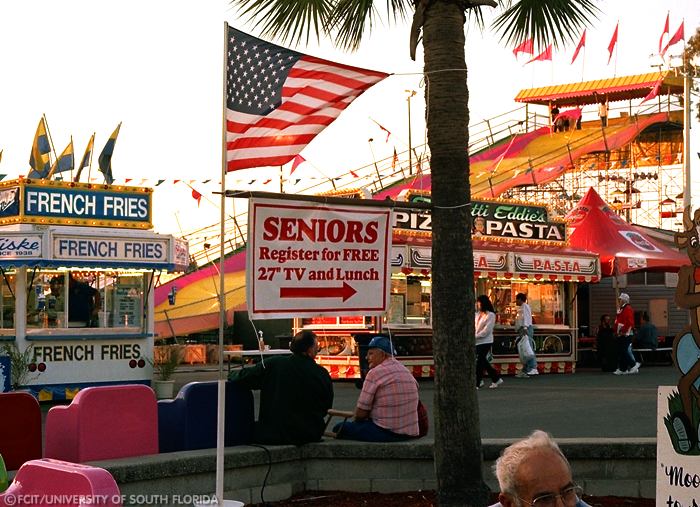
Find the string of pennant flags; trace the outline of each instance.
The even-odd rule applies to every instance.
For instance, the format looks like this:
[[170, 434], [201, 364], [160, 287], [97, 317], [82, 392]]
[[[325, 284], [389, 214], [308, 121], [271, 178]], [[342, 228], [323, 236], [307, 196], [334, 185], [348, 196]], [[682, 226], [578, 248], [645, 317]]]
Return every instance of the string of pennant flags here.
[[[684, 41], [685, 37], [684, 32], [684, 20], [682, 20], [678, 28], [671, 37], [670, 32], [670, 11], [667, 15], [659, 41], [658, 50], [660, 56], [664, 57], [671, 46]], [[535, 49], [534, 40], [531, 38], [522, 42], [513, 49], [513, 53], [516, 59], [520, 53], [530, 55], [531, 58], [522, 65], [526, 65], [538, 61], [552, 61], [553, 57], [553, 45], [549, 44], [539, 54], [535, 55]], [[617, 60], [617, 47], [620, 24], [619, 19], [607, 47], [608, 55], [607, 64], [609, 65], [614, 53]], [[585, 52], [586, 38], [586, 31], [584, 28], [572, 57], [571, 62], [572, 66], [577, 59], [581, 50]], [[663, 45], [664, 35], [668, 38], [667, 43]]]

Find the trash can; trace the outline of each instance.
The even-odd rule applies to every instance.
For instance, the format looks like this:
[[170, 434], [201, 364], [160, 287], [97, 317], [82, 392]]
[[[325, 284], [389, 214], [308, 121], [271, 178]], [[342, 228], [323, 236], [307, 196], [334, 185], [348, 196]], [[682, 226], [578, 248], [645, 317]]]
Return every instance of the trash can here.
[[6, 356], [0, 356], [0, 392], [9, 392], [11, 389], [11, 365], [10, 358]]

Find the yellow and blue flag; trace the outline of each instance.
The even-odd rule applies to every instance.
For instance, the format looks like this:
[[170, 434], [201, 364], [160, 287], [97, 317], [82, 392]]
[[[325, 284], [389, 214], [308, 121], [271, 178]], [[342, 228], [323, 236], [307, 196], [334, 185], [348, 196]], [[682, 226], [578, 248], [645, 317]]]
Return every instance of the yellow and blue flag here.
[[121, 121], [108, 140], [98, 158], [99, 171], [103, 173], [106, 183], [111, 185], [114, 180], [112, 174], [111, 165], [111, 161], [117, 137], [119, 133], [121, 125]]
[[27, 177], [41, 179], [46, 178], [50, 169], [50, 161], [49, 154], [51, 150], [47, 129], [44, 117], [42, 117], [38, 125], [31, 151], [29, 163], [32, 170]]
[[93, 133], [89, 141], [75, 177], [74, 181], [79, 181], [82, 173], [83, 169], [89, 166], [91, 161], [93, 148], [94, 144], [95, 133]]
[[74, 150], [72, 137], [67, 147], [63, 151], [60, 156], [56, 159], [49, 172], [47, 176], [49, 178], [57, 173], [61, 173], [67, 171], [72, 171], [74, 168]]

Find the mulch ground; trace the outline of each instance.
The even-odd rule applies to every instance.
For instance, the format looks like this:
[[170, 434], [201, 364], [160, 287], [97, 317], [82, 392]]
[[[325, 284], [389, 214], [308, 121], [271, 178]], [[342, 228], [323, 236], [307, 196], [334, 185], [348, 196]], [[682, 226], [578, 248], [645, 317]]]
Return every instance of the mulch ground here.
[[[284, 501], [267, 503], [268, 506], [311, 507], [428, 507], [437, 506], [434, 491], [421, 491], [385, 494], [375, 493], [363, 493], [329, 492], [325, 491], [319, 492], [308, 491]], [[614, 497], [593, 497], [584, 495], [584, 500], [593, 507], [655, 507], [655, 500], [649, 499]], [[495, 496], [493, 502], [498, 501]]]

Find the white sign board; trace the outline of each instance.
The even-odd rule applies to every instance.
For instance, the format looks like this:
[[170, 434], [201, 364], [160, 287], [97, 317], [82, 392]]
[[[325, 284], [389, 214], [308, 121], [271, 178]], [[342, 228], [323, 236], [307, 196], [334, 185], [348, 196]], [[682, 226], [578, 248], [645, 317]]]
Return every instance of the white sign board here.
[[657, 419], [657, 457], [656, 490], [656, 505], [660, 507], [695, 507], [700, 506], [700, 452], [697, 441], [697, 427], [687, 428], [696, 434], [691, 436], [684, 426], [679, 416], [683, 413], [681, 400], [676, 386], [658, 386]]
[[251, 198], [249, 206], [247, 271], [247, 303], [251, 318], [262, 319], [338, 315], [374, 315], [384, 313], [388, 307], [391, 241], [391, 209]]
[[42, 234], [27, 234], [19, 233], [17, 234], [5, 234], [0, 236], [0, 260], [13, 259], [40, 258], [42, 254]]
[[169, 247], [167, 239], [156, 239], [135, 237], [131, 238], [117, 237], [101, 237], [54, 234], [53, 239], [53, 258], [66, 261], [74, 260], [85, 261], [115, 261], [149, 263], [162, 263], [168, 260]]

